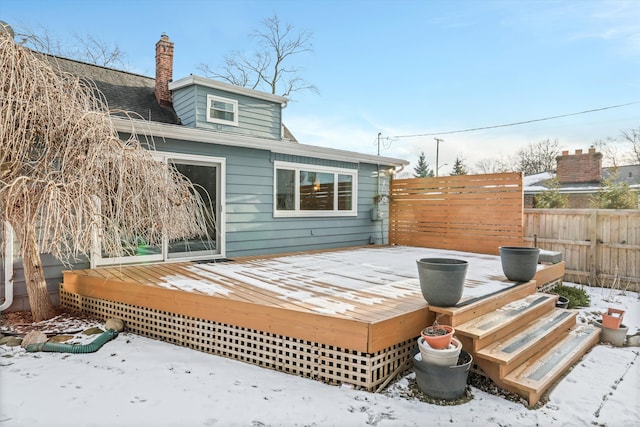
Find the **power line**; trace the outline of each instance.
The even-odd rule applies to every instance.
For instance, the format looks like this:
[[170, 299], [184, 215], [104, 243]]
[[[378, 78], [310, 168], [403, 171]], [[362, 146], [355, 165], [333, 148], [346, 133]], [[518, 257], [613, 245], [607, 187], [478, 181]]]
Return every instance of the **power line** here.
[[412, 137], [435, 136], [467, 132], [513, 126], [537, 122], [572, 116], [595, 112], [611, 109], [623, 107], [636, 104], [640, 104], [640, 101], [636, 101], [628, 103], [588, 110], [572, 113], [542, 118], [523, 121], [504, 124], [488, 126], [442, 132], [395, 136], [392, 138], [408, 138]]

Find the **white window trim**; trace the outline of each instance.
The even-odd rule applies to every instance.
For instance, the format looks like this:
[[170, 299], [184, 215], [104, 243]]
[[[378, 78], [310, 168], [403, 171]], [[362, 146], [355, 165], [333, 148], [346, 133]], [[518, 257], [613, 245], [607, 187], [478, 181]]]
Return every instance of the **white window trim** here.
[[[348, 217], [357, 216], [358, 185], [358, 170], [322, 166], [307, 164], [278, 161], [274, 161], [273, 194], [273, 215], [275, 218], [282, 217]], [[352, 210], [335, 210], [330, 211], [312, 210], [309, 211], [300, 210], [300, 171], [327, 173], [334, 173], [334, 183], [336, 183], [339, 175], [348, 175], [352, 176]], [[295, 171], [295, 206], [294, 210], [277, 210], [277, 169], [285, 169]], [[338, 195], [336, 191], [334, 202], [334, 206], [338, 207], [337, 200]]]
[[[234, 126], [238, 126], [238, 118], [239, 114], [238, 107], [238, 101], [236, 100], [209, 94], [207, 95], [206, 114], [206, 121], [208, 122]], [[232, 121], [215, 118], [210, 116], [211, 108], [211, 103], [213, 100], [231, 104], [233, 105], [234, 120]]]
[[[211, 163], [215, 163], [219, 164], [220, 182], [221, 196], [217, 221], [219, 230], [217, 236], [220, 253], [216, 254], [209, 254], [201, 256], [183, 257], [170, 257], [168, 253], [168, 245], [166, 240], [163, 242], [160, 254], [142, 255], [123, 257], [103, 258], [101, 253], [99, 233], [100, 226], [94, 227], [94, 237], [93, 250], [91, 256], [91, 268], [95, 268], [101, 266], [105, 266], [125, 264], [136, 264], [148, 262], [163, 262], [167, 263], [189, 261], [226, 258], [226, 213], [224, 208], [226, 205], [226, 158], [213, 157], [207, 156], [184, 154], [173, 152], [153, 151], [152, 156], [157, 160], [165, 163], [171, 160], [182, 161], [188, 161], [205, 165]], [[100, 224], [99, 217], [97, 223]]]
[[4, 311], [12, 306], [14, 298], [14, 291], [13, 287], [14, 283], [14, 233], [9, 221], [4, 221], [4, 229], [3, 242], [4, 246], [3, 250], [4, 256], [3, 262], [4, 272], [4, 277], [0, 279], [3, 280], [4, 292], [4, 299], [0, 307], [0, 311]]

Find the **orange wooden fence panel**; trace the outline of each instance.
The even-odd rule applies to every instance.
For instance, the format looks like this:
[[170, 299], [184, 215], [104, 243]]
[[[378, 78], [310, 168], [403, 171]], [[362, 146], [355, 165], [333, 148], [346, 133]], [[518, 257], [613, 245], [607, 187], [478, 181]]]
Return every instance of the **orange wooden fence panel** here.
[[501, 174], [469, 175], [392, 180], [390, 187], [389, 223], [389, 242], [393, 245], [409, 245], [498, 255], [500, 246], [523, 246], [523, 182], [521, 173], [499, 173]]

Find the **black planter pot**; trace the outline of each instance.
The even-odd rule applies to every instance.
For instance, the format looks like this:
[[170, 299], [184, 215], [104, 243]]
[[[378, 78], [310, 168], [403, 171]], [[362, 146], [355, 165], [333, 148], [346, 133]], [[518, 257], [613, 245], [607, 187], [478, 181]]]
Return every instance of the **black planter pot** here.
[[454, 400], [461, 397], [465, 392], [469, 370], [472, 362], [472, 356], [467, 352], [462, 349], [456, 366], [443, 366], [422, 361], [420, 352], [414, 356], [413, 361], [417, 384], [420, 390], [428, 396], [439, 399], [448, 400]]
[[532, 279], [536, 273], [540, 249], [531, 247], [499, 247], [500, 255], [503, 272], [508, 280], [519, 282], [526, 282]]
[[468, 267], [468, 262], [463, 260], [448, 258], [425, 258], [417, 260], [417, 265], [421, 290], [424, 298], [429, 305], [444, 307], [448, 307], [455, 306], [462, 296], [466, 274]]
[[558, 308], [564, 308], [564, 309], [568, 308], [569, 300], [569, 299], [563, 296], [559, 296], [555, 306]]

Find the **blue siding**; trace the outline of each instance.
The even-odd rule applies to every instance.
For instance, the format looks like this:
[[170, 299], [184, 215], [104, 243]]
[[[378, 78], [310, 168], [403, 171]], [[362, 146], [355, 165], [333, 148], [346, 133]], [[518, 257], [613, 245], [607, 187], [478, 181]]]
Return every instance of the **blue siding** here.
[[[41, 257], [48, 292], [54, 304], [59, 304], [59, 285], [62, 281], [62, 271], [66, 268], [60, 261], [47, 254], [43, 254]], [[30, 310], [29, 302], [24, 274], [24, 270], [21, 259], [19, 258], [13, 265], [13, 275], [14, 287], [13, 302], [7, 311], [15, 311]], [[89, 260], [81, 259], [73, 264], [73, 268], [78, 269], [90, 268]], [[2, 295], [4, 297], [4, 278], [3, 263], [0, 263], [0, 276]], [[20, 248], [14, 247], [15, 252]]]
[[[374, 239], [379, 243], [387, 243], [387, 217], [384, 222], [371, 220], [371, 209], [377, 188], [376, 165], [274, 154], [268, 151], [208, 144], [201, 144], [183, 141], [168, 140], [156, 146], [159, 150], [219, 157], [226, 157], [226, 252], [228, 257], [233, 257], [365, 245]], [[273, 181], [275, 160], [353, 169], [358, 169], [358, 215], [353, 217], [273, 218]]]
[[196, 105], [195, 86], [191, 86], [174, 92], [172, 94], [172, 99], [174, 110], [175, 110], [183, 125], [189, 127], [196, 127]]
[[[282, 108], [280, 104], [270, 102], [203, 86], [193, 85], [173, 91], [173, 105], [182, 123], [186, 126], [221, 131], [270, 139], [281, 140], [281, 130]], [[206, 122], [207, 95], [214, 95], [238, 101], [238, 126]]]

